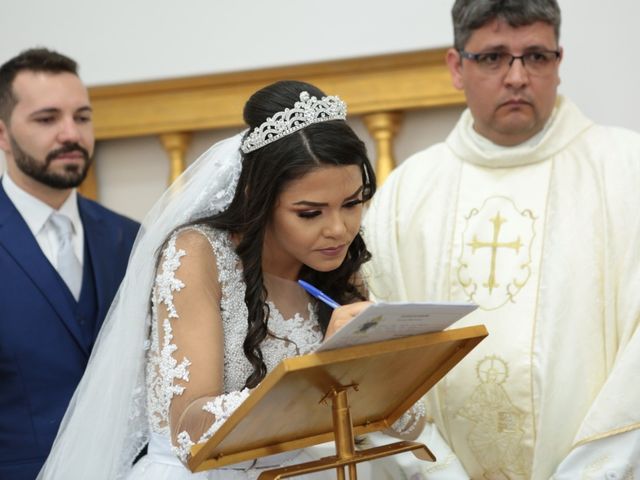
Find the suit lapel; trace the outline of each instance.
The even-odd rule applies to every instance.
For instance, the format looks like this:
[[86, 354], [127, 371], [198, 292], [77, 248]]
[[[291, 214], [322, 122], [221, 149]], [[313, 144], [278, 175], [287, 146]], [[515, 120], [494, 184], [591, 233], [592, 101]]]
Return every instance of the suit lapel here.
[[46, 299], [82, 350], [88, 355], [89, 351], [83, 339], [82, 332], [67, 297], [64, 284], [41, 250], [35, 238], [22, 217], [7, 196], [0, 184], [0, 245], [13, 259], [40, 292]]
[[88, 201], [78, 195], [79, 209], [83, 224], [86, 241], [85, 244], [89, 251], [93, 268], [94, 274], [98, 307], [98, 317], [93, 331], [97, 333], [110, 306], [110, 301], [113, 297], [114, 274], [113, 255], [109, 255], [108, 252], [115, 252], [121, 240], [119, 232], [110, 230], [99, 214]]

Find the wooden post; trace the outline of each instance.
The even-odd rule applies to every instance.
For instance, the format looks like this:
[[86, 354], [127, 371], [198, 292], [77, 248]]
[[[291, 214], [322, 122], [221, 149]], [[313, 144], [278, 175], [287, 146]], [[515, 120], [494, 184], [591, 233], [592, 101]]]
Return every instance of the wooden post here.
[[403, 112], [394, 111], [396, 112], [384, 112], [367, 114], [362, 117], [366, 127], [376, 143], [377, 157], [375, 167], [378, 186], [382, 184], [389, 174], [396, 166], [395, 157], [393, 151], [393, 140], [399, 129], [402, 120]]
[[177, 132], [175, 133], [166, 133], [160, 135], [160, 139], [163, 146], [169, 156], [170, 165], [169, 180], [169, 184], [173, 183], [184, 170], [186, 167], [185, 155], [191, 139], [191, 133]]
[[95, 156], [94, 155], [93, 162], [88, 171], [86, 177], [82, 183], [77, 189], [80, 194], [90, 199], [97, 201], [98, 199], [98, 190], [96, 172]]

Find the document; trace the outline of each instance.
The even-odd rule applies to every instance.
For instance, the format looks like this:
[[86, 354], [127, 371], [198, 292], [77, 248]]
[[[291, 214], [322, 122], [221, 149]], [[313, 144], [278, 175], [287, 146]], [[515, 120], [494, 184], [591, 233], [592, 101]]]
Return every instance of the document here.
[[395, 302], [380, 302], [369, 306], [316, 349], [317, 352], [376, 342], [444, 330], [455, 322], [476, 309], [478, 305], [462, 303], [417, 303]]

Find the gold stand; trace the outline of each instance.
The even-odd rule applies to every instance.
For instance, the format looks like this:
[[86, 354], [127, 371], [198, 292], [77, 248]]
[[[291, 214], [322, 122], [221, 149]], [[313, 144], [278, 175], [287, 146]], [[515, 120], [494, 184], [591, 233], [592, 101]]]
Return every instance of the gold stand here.
[[346, 480], [345, 472], [348, 468], [348, 480], [357, 480], [357, 473], [356, 464], [362, 462], [411, 451], [417, 458], [427, 461], [435, 461], [435, 457], [425, 445], [417, 442], [404, 441], [360, 451], [355, 450], [353, 427], [348, 399], [347, 390], [351, 388], [358, 392], [358, 384], [345, 385], [347, 386], [334, 387], [322, 398], [321, 403], [326, 404], [329, 398], [331, 402], [336, 450], [336, 456], [325, 457], [318, 460], [287, 467], [283, 467], [266, 471], [260, 474], [258, 480], [277, 480], [336, 468], [337, 480]]
[[[321, 471], [336, 470], [338, 480], [357, 479], [356, 464], [405, 452], [412, 452], [418, 459], [432, 461], [434, 457], [425, 445], [417, 442], [403, 441], [362, 450], [355, 450], [354, 437], [387, 429], [396, 421], [488, 334], [484, 326], [474, 326], [389, 340], [284, 359], [252, 392], [206, 443], [192, 447], [188, 465], [192, 472], [205, 471], [320, 444], [335, 440], [336, 454], [298, 465], [283, 467], [270, 467], [261, 473], [259, 480], [275, 480]], [[327, 413], [330, 402], [332, 415]]]

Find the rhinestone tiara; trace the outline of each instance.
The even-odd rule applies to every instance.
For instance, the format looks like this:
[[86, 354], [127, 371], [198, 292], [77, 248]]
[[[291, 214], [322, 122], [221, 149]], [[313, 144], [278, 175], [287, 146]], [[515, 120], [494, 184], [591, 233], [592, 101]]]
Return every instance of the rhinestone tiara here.
[[315, 96], [311, 96], [306, 90], [300, 93], [300, 101], [296, 102], [293, 108], [287, 108], [283, 111], [278, 112], [253, 130], [245, 139], [240, 148], [245, 153], [249, 153], [305, 127], [311, 124], [338, 119], [346, 120], [347, 105], [338, 96], [326, 96], [318, 100]]

